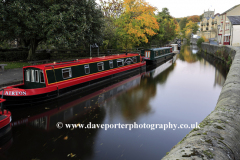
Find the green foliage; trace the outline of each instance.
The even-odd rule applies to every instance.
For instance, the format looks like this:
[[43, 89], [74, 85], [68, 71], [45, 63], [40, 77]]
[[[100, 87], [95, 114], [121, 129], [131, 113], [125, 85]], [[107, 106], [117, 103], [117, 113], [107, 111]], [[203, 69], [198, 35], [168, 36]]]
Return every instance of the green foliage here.
[[198, 39], [197, 41], [197, 45], [200, 49], [202, 42], [204, 42], [204, 39], [202, 37]]
[[179, 23], [181, 31], [182, 30], [187, 26], [185, 25], [189, 22], [188, 21], [187, 17], [184, 17], [184, 19], [183, 17]]
[[56, 46], [67, 47], [75, 47], [79, 45], [84, 45], [86, 48], [89, 44], [96, 43], [101, 43], [102, 40], [101, 31], [102, 22], [101, 19], [103, 16], [100, 8], [96, 6], [95, 0], [75, 0], [77, 1], [68, 0], [54, 1], [50, 0], [30, 1], [15, 0], [13, 1], [0, 1], [0, 14], [4, 21], [0, 21], [0, 39], [11, 39], [18, 38], [22, 39], [29, 48], [29, 52], [28, 59], [32, 59], [36, 49], [39, 43], [43, 41], [49, 44], [52, 44]]
[[173, 18], [171, 17], [169, 12], [167, 8], [163, 8], [162, 11], [163, 12], [158, 12], [157, 16], [156, 14], [157, 21], [160, 25], [159, 24], [159, 28], [154, 31], [158, 33], [152, 37], [149, 37], [149, 40], [152, 45], [163, 45], [167, 43], [169, 41], [173, 39], [177, 36], [176, 27], [177, 29], [177, 21]]

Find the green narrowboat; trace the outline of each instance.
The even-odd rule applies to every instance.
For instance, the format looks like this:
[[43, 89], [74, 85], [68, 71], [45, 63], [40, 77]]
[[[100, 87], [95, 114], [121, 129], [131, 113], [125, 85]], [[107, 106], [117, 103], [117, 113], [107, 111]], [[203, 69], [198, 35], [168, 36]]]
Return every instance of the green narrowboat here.
[[141, 50], [141, 55], [143, 59], [148, 63], [146, 64], [154, 64], [162, 62], [167, 59], [174, 56], [175, 54], [171, 51], [173, 51], [173, 48], [171, 47], [160, 47], [162, 48], [157, 48], [145, 49]]

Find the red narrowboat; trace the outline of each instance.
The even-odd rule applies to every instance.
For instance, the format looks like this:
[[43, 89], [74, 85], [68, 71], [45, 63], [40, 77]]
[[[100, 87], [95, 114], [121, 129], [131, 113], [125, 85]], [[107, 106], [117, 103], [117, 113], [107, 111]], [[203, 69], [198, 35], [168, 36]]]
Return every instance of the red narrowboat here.
[[140, 54], [134, 53], [127, 53], [129, 54], [124, 54], [91, 58], [76, 60], [56, 62], [47, 64], [43, 64], [31, 66], [23, 67], [23, 84], [15, 85], [4, 88], [2, 93], [5, 100], [7, 101], [3, 103], [5, 106], [12, 105], [20, 105], [40, 102], [60, 97], [75, 91], [79, 90], [83, 91], [88, 87], [92, 87], [97, 86], [102, 83], [105, 83], [112, 80], [123, 76], [130, 73], [136, 72], [140, 73], [146, 71], [146, 62], [142, 61]]
[[0, 112], [0, 132], [1, 134], [1, 130], [6, 126], [10, 124], [11, 120], [11, 112], [7, 110], [4, 110], [2, 104], [5, 100], [6, 99], [0, 98], [0, 107], [1, 105]]

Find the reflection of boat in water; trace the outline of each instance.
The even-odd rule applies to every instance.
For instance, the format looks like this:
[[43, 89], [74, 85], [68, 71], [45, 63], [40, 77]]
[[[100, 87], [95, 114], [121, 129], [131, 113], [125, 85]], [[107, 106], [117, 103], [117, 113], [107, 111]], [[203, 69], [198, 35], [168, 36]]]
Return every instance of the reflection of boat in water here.
[[143, 74], [138, 74], [138, 75], [120, 82], [108, 87], [81, 98], [66, 104], [54, 109], [48, 111], [31, 117], [12, 122], [13, 127], [20, 125], [26, 124], [34, 127], [39, 128], [46, 130], [55, 129], [56, 127], [56, 123], [59, 122], [67, 122], [88, 112], [95, 109], [100, 106], [107, 100], [112, 98], [112, 97], [117, 95], [140, 84], [141, 76]]
[[11, 112], [7, 110], [4, 110], [2, 103], [6, 100], [4, 98], [3, 100], [3, 95], [1, 99], [0, 97], [0, 129], [1, 129], [10, 124], [11, 122]]
[[153, 70], [146, 73], [145, 76], [154, 78], [156, 77], [161, 73], [171, 66], [176, 60], [176, 56], [177, 58], [176, 54], [174, 57], [173, 55], [173, 58], [164, 63], [160, 65], [156, 68]]
[[[9, 123], [8, 125], [0, 129], [0, 154], [3, 153], [11, 147], [13, 141], [12, 137], [12, 133], [11, 126]], [[0, 158], [1, 160], [1, 155]]]

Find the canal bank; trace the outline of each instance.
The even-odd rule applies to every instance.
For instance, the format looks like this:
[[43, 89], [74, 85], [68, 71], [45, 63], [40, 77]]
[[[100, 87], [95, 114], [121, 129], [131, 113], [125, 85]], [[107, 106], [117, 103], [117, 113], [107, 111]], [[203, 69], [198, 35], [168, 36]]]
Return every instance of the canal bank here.
[[224, 84], [216, 105], [215, 109], [200, 123], [200, 129], [194, 129], [187, 134], [178, 144], [174, 146], [171, 150], [162, 160], [191, 159], [214, 159], [218, 160], [235, 159], [240, 159], [239, 149], [240, 147], [240, 129], [239, 125], [240, 119], [240, 62], [240, 47], [234, 47], [235, 55], [234, 55], [232, 64], [226, 80]]

